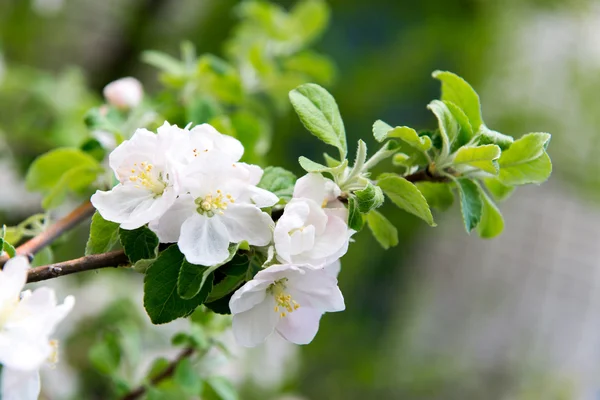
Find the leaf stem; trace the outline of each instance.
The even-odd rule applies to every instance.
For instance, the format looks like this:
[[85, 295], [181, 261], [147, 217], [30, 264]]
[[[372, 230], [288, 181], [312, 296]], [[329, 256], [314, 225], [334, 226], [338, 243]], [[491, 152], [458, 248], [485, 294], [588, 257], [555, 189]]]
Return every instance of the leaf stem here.
[[[64, 233], [74, 227], [94, 213], [94, 206], [88, 201], [78, 207], [66, 216], [57, 221], [43, 232], [16, 248], [16, 254], [26, 256], [34, 255], [42, 249], [51, 243]], [[8, 261], [9, 257], [6, 255], [0, 257], [0, 268]]]

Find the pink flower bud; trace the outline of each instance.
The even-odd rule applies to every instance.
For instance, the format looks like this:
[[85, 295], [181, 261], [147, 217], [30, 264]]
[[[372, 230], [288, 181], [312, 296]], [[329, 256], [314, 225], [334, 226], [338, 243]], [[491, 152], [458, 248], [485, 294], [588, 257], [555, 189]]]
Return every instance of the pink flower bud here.
[[141, 101], [143, 96], [143, 88], [141, 83], [136, 79], [132, 77], [125, 77], [109, 83], [103, 90], [104, 97], [109, 104], [120, 109], [124, 109], [125, 110], [136, 107]]

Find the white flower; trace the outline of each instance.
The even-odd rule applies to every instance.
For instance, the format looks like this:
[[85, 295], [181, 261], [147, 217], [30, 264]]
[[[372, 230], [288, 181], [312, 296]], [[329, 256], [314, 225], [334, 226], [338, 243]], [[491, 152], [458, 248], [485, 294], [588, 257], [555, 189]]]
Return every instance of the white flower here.
[[228, 247], [230, 243], [238, 243], [245, 240], [251, 245], [264, 246], [271, 242], [273, 225], [271, 217], [259, 209], [274, 205], [278, 200], [277, 196], [265, 190], [255, 187], [262, 175], [262, 170], [258, 167], [241, 163], [232, 163], [216, 152], [203, 158], [190, 166], [185, 178], [184, 186], [191, 193], [181, 195], [170, 209], [160, 218], [151, 222], [149, 226], [158, 236], [161, 242], [177, 242], [180, 249], [190, 263], [208, 266], [215, 265], [225, 260], [229, 256]]
[[323, 269], [317, 269], [304, 265], [283, 264], [271, 266], [257, 273], [255, 277], [235, 292], [229, 304], [233, 317], [233, 332], [237, 342], [245, 347], [253, 347], [263, 342], [275, 330], [289, 341], [298, 344], [309, 344], [317, 333], [320, 319], [323, 313], [341, 311], [345, 309], [343, 296], [338, 287], [336, 278]]
[[123, 229], [136, 229], [152, 220], [160, 217], [174, 202], [179, 192], [179, 184], [178, 177], [180, 163], [177, 157], [181, 157], [189, 139], [186, 131], [165, 123], [155, 134], [145, 129], [138, 129], [130, 140], [126, 140], [109, 155], [109, 163], [120, 183], [109, 191], [98, 191], [92, 196], [91, 201], [103, 218], [120, 224]]
[[219, 152], [221, 155], [229, 157], [231, 162], [238, 162], [244, 153], [244, 147], [240, 141], [228, 135], [221, 134], [212, 126], [208, 124], [201, 124], [193, 128], [189, 131], [190, 143], [190, 151], [188, 153], [188, 160], [192, 162], [197, 158], [208, 152]]
[[0, 273], [0, 362], [2, 366], [1, 375], [0, 397], [4, 400], [36, 400], [40, 392], [38, 370], [45, 361], [51, 359], [56, 350], [56, 346], [49, 338], [56, 326], [72, 308], [75, 300], [72, 296], [67, 297], [62, 305], [57, 305], [54, 291], [48, 288], [38, 288], [34, 292], [28, 291], [23, 292], [20, 299], [20, 293], [27, 279], [28, 262], [25, 257], [20, 256], [8, 261]]
[[126, 77], [114, 81], [105, 86], [103, 90], [104, 97], [109, 104], [120, 109], [126, 110], [128, 109], [135, 108], [141, 101], [143, 97], [143, 88], [141, 83], [136, 79], [132, 77]]
[[340, 193], [339, 188], [331, 181], [326, 179], [319, 174], [308, 174], [298, 180], [294, 189], [294, 198], [286, 205], [283, 215], [278, 221], [274, 231], [274, 242], [278, 260], [282, 262], [300, 264], [309, 264], [316, 267], [322, 267], [333, 262], [346, 253], [350, 236], [355, 232], [347, 228], [347, 212], [343, 205], [337, 198]]

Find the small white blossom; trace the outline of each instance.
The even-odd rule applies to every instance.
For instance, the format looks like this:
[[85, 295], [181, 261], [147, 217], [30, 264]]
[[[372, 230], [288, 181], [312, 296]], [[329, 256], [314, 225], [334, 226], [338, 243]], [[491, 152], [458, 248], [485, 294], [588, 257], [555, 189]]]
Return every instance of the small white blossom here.
[[171, 208], [160, 218], [151, 222], [149, 226], [158, 236], [161, 242], [177, 242], [180, 249], [190, 263], [209, 266], [218, 264], [229, 256], [228, 248], [229, 244], [244, 241], [256, 246], [264, 246], [270, 243], [272, 238], [273, 220], [261, 208], [274, 205], [278, 200], [277, 196], [256, 186], [262, 175], [262, 170], [258, 167], [241, 163], [232, 163], [216, 151], [203, 157], [189, 166], [184, 181], [184, 186], [189, 193], [180, 195]]
[[228, 157], [233, 162], [239, 161], [244, 152], [244, 147], [240, 141], [228, 135], [221, 134], [212, 126], [208, 124], [202, 124], [192, 128], [189, 132], [190, 142], [190, 151], [187, 152], [188, 157], [188, 161], [192, 162], [199, 157], [209, 152], [218, 152], [222, 155]]
[[316, 267], [322, 267], [333, 262], [346, 253], [350, 237], [355, 232], [347, 227], [347, 212], [343, 205], [337, 198], [341, 192], [334, 183], [318, 174], [308, 174], [297, 181], [294, 190], [294, 197], [286, 206], [283, 214], [277, 223], [274, 232], [274, 241], [277, 257], [280, 262], [300, 264], [309, 264]]
[[105, 86], [103, 90], [104, 97], [109, 104], [120, 109], [126, 110], [137, 107], [143, 98], [143, 88], [141, 83], [136, 79], [132, 77], [126, 77], [114, 81]]
[[317, 333], [320, 319], [323, 313], [341, 311], [345, 309], [343, 296], [337, 285], [337, 279], [325, 270], [303, 265], [284, 264], [271, 266], [257, 273], [255, 277], [235, 292], [229, 304], [233, 317], [233, 332], [237, 342], [245, 347], [254, 347], [263, 342], [275, 331], [291, 342], [298, 344], [309, 344]]
[[72, 296], [67, 297], [62, 305], [57, 305], [56, 297], [53, 290], [43, 287], [37, 289], [33, 292], [29, 291], [21, 292], [27, 278], [28, 263], [25, 257], [20, 256], [8, 261], [0, 273], [0, 363], [2, 367], [1, 373], [0, 396], [3, 400], [36, 400], [40, 392], [39, 369], [44, 362], [55, 358], [56, 344], [49, 339], [57, 324], [64, 318], [74, 305], [74, 300]]
[[138, 129], [130, 140], [126, 140], [109, 155], [109, 162], [119, 182], [111, 191], [97, 191], [91, 198], [92, 203], [104, 219], [119, 223], [123, 229], [136, 229], [154, 219], [158, 218], [173, 204], [179, 193], [179, 182], [178, 178], [180, 165], [179, 159], [189, 140], [187, 131], [178, 128], [165, 123], [155, 134], [145, 129]]

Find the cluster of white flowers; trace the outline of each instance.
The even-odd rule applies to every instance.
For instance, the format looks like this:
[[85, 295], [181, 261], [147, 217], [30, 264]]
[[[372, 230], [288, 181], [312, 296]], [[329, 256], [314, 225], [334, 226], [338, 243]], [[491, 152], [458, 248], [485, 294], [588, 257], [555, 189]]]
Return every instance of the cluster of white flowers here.
[[261, 271], [234, 294], [230, 302], [235, 338], [243, 346], [257, 346], [275, 330], [291, 342], [302, 344], [310, 342], [316, 333], [321, 315], [326, 312], [340, 311], [344, 309], [343, 297], [337, 286], [338, 260], [347, 250], [350, 237], [354, 232], [347, 226], [347, 210], [339, 200], [340, 190], [335, 183], [319, 174], [309, 174], [297, 180], [292, 200], [285, 206], [283, 214], [276, 224], [263, 208], [272, 207], [280, 201], [276, 195], [257, 186], [263, 174], [261, 167], [239, 162], [245, 149], [237, 139], [220, 133], [207, 123], [190, 129], [182, 129], [164, 122], [156, 134], [144, 129], [137, 130], [131, 139], [122, 143], [110, 154], [109, 161], [119, 182], [111, 191], [97, 191], [90, 199], [103, 218], [120, 224], [123, 229], [135, 229], [147, 224], [157, 235], [161, 243], [176, 243], [189, 263], [213, 267], [229, 258], [229, 244], [244, 242], [259, 247], [273, 246], [278, 263]]
[[37, 400], [40, 390], [39, 368], [46, 362], [57, 362], [57, 342], [49, 340], [56, 326], [68, 313], [74, 305], [74, 300], [72, 296], [67, 297], [62, 305], [57, 305], [56, 297], [54, 291], [45, 287], [39, 288], [34, 291], [21, 292], [26, 282], [29, 264], [26, 258], [19, 256], [8, 261], [0, 273], [0, 359], [1, 371], [0, 398], [4, 400]]

